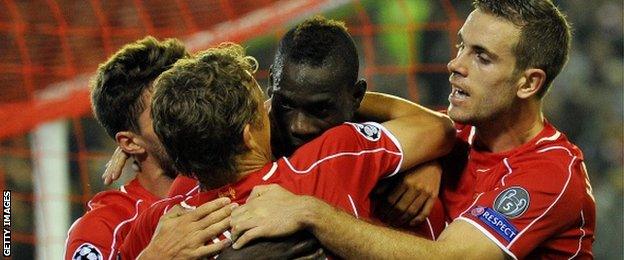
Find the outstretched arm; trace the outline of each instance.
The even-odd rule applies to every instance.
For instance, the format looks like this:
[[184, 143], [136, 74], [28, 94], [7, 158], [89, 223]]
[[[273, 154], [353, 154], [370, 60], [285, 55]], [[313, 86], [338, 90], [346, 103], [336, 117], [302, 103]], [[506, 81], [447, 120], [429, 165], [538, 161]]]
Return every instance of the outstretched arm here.
[[[297, 196], [276, 185], [269, 185], [255, 187], [247, 204], [240, 207], [232, 213], [232, 219], [233, 231], [249, 229], [234, 243], [233, 247], [237, 248], [258, 237], [269, 237], [290, 234], [298, 230], [306, 229], [316, 236], [326, 248], [344, 258], [353, 259], [412, 259], [416, 258], [429, 259], [503, 259], [505, 256], [501, 249], [473, 226], [465, 221], [455, 221], [448, 226], [437, 241], [431, 241], [388, 228], [377, 226], [355, 218], [347, 213], [335, 208], [316, 198], [308, 196]], [[283, 217], [277, 218], [271, 215], [277, 212]], [[247, 218], [250, 214], [254, 215], [253, 219]], [[264, 223], [260, 227], [257, 223]]]
[[401, 166], [401, 171], [409, 169], [415, 166], [432, 160], [447, 154], [452, 148], [455, 136], [455, 130], [453, 126], [453, 122], [445, 115], [426, 108], [410, 101], [395, 96], [374, 92], [367, 92], [358, 111], [358, 113], [369, 119], [380, 122], [398, 139], [403, 151], [403, 162]]

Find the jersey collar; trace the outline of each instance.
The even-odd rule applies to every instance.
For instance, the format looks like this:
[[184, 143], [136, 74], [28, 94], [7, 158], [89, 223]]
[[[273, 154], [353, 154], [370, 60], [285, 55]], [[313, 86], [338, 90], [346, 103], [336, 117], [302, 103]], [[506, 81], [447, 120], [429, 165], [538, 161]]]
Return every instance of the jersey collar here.
[[189, 206], [196, 207], [205, 203], [221, 197], [229, 197], [232, 201], [240, 204], [244, 204], [252, 189], [257, 185], [268, 184], [264, 177], [270, 173], [276, 170], [277, 162], [272, 162], [267, 164], [257, 171], [247, 175], [237, 182], [223, 186], [219, 188], [207, 191], [201, 192], [195, 195], [188, 197], [185, 201]]

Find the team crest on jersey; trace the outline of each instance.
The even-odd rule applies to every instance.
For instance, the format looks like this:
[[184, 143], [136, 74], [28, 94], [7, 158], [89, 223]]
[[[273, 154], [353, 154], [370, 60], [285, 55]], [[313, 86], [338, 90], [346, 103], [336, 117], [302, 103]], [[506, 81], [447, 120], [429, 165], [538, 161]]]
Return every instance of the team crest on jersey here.
[[494, 210], [500, 213], [509, 218], [515, 218], [523, 214], [528, 209], [530, 201], [529, 193], [523, 188], [518, 186], [514, 186], [506, 189], [501, 192], [495, 199], [494, 204]]
[[372, 124], [364, 123], [360, 124], [356, 123], [357, 124], [353, 124], [357, 131], [368, 140], [373, 141], [377, 141], [380, 139], [381, 135], [381, 130], [376, 126]]
[[103, 258], [102, 254], [97, 247], [89, 243], [84, 243], [76, 250], [72, 258], [74, 260], [103, 260]]

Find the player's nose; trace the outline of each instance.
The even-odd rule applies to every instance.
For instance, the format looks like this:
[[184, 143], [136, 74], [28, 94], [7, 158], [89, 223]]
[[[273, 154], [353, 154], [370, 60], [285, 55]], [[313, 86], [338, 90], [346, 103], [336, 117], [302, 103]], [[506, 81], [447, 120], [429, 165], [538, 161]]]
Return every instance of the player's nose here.
[[314, 122], [315, 120], [306, 114], [298, 111], [291, 121], [290, 130], [291, 134], [295, 137], [306, 141], [312, 139], [320, 134], [320, 128], [316, 126]]

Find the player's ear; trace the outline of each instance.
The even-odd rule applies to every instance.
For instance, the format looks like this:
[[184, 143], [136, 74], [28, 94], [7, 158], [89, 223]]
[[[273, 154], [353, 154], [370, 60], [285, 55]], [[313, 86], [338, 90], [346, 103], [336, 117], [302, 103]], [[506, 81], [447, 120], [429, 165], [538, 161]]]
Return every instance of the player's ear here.
[[144, 142], [142, 138], [134, 133], [130, 131], [122, 131], [115, 134], [115, 139], [117, 143], [122, 150], [128, 154], [132, 155], [141, 154], [146, 152]]
[[245, 145], [249, 150], [253, 150], [256, 145], [256, 142], [254, 136], [251, 132], [251, 126], [250, 124], [246, 124], [243, 131], [243, 138]]
[[541, 69], [531, 68], [524, 71], [522, 77], [520, 77], [518, 84], [517, 96], [522, 99], [526, 99], [530, 97], [534, 96], [545, 86], [543, 86], [546, 80], [546, 73]]
[[354, 101], [354, 110], [358, 109], [367, 89], [367, 84], [365, 80], [364, 79], [360, 79], [355, 83], [354, 88], [354, 92], [352, 93]]

